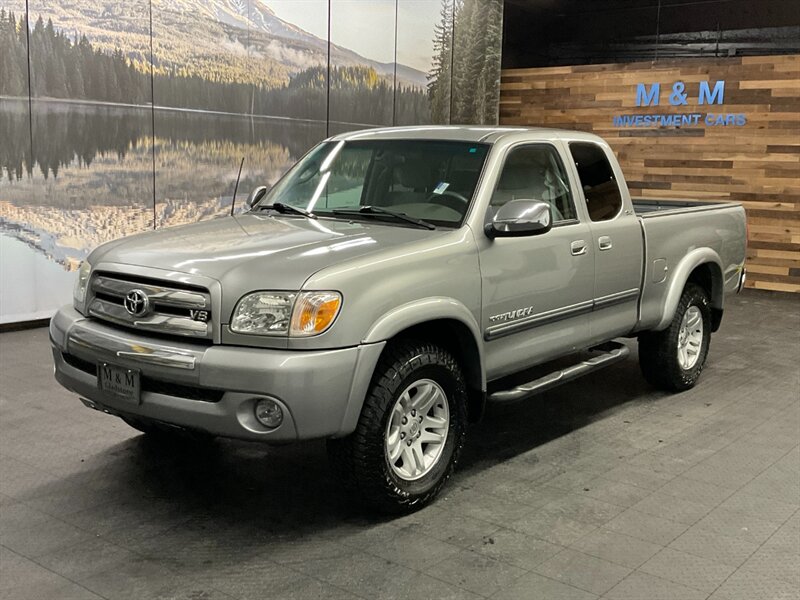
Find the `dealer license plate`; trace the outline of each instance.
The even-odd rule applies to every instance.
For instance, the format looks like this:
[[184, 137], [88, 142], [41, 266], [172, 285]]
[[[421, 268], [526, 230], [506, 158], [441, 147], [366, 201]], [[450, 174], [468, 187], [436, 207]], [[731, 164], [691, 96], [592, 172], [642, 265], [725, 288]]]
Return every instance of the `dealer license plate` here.
[[98, 387], [104, 392], [113, 394], [120, 398], [134, 403], [139, 405], [140, 399], [140, 372], [136, 370], [101, 362], [98, 365]]

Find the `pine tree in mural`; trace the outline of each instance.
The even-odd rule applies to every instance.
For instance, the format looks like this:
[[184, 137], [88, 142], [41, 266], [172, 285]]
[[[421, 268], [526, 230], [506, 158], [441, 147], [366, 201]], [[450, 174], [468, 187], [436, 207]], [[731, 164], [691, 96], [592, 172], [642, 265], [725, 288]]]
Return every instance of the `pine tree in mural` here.
[[485, 84], [483, 91], [482, 107], [483, 113], [479, 120], [483, 123], [497, 124], [498, 120], [498, 112], [500, 93], [503, 14], [503, 6], [501, 1], [489, 0], [486, 4], [483, 16], [483, 38], [485, 42], [483, 80]]
[[440, 20], [435, 29], [433, 67], [429, 77], [428, 87], [433, 123], [497, 123], [497, 104], [499, 97], [500, 57], [502, 42], [502, 0], [443, 0]]
[[[109, 52], [95, 48], [83, 34], [73, 33], [74, 40], [47, 20], [38, 17], [30, 31], [31, 91], [38, 98], [81, 100], [142, 105], [151, 102], [149, 64], [139, 56], [128, 56], [119, 48]], [[294, 75], [281, 85], [227, 81], [210, 73], [201, 77], [173, 67], [155, 72], [156, 105], [238, 113], [324, 119], [328, 70], [324, 67], [311, 67]], [[385, 114], [396, 98], [400, 117], [409, 122], [427, 121], [426, 92], [418, 87], [399, 85], [395, 93], [392, 79], [381, 75], [373, 67], [358, 65], [331, 68], [331, 93], [336, 102], [335, 120], [351, 123], [385, 124]], [[0, 96], [22, 97], [28, 95], [26, 34], [27, 23], [0, 9]]]
[[28, 92], [27, 74], [26, 21], [23, 16], [18, 20], [13, 12], [7, 13], [4, 9], [0, 9], [0, 96], [25, 96]]
[[432, 69], [428, 76], [428, 93], [431, 110], [430, 109], [432, 123], [450, 123], [451, 87], [452, 45], [453, 21], [453, 0], [443, 0], [440, 15], [440, 21], [436, 25], [434, 31], [434, 54], [432, 62]]

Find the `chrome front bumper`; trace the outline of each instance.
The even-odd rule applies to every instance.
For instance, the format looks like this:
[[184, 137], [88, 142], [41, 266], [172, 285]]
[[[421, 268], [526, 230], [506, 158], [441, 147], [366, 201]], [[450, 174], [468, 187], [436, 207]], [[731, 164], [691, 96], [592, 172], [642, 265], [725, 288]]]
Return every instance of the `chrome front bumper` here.
[[[280, 442], [347, 435], [355, 428], [373, 371], [385, 343], [369, 344], [336, 350], [296, 351], [203, 344], [184, 340], [169, 341], [110, 326], [84, 317], [71, 307], [64, 307], [51, 319], [50, 332], [57, 380], [66, 388], [80, 396], [88, 406], [113, 414], [144, 417], [183, 427], [203, 430], [219, 436], [268, 442]], [[140, 403], [124, 400], [98, 389], [96, 366], [101, 361], [140, 371], [143, 382]], [[254, 406], [258, 398], [270, 396], [282, 406], [285, 419], [276, 429], [268, 429], [254, 419]]]

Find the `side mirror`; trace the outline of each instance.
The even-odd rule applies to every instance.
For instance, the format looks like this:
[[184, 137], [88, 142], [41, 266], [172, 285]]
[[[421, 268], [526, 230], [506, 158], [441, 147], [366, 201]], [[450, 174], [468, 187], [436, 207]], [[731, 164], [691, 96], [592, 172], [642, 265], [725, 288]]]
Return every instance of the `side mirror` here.
[[489, 238], [504, 237], [516, 237], [538, 235], [548, 232], [552, 227], [552, 213], [550, 204], [540, 201], [519, 199], [510, 201], [500, 207], [491, 221], [485, 225], [485, 233]]
[[254, 189], [251, 192], [248, 196], [246, 202], [246, 207], [248, 210], [253, 208], [258, 201], [267, 193], [268, 189], [266, 186], [259, 186]]

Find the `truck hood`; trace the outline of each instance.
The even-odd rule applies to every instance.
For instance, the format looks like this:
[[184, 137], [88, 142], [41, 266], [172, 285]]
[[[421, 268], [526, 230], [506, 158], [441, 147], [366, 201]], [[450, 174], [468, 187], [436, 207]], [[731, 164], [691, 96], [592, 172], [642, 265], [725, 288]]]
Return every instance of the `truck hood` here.
[[308, 277], [327, 266], [445, 233], [408, 227], [333, 219], [311, 219], [279, 215], [246, 214], [157, 230], [127, 237], [101, 246], [89, 257], [93, 265], [105, 262], [140, 266], [201, 275], [221, 281], [232, 290], [275, 289], [300, 289]]

